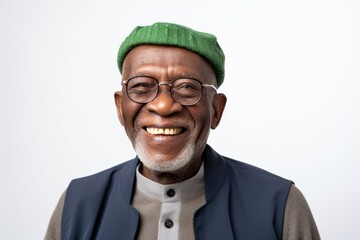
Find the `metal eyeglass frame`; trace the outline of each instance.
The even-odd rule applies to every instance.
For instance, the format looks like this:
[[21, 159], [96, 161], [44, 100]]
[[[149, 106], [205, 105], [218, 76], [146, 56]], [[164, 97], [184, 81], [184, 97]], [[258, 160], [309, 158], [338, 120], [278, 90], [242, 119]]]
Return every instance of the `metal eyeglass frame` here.
[[[216, 86], [210, 84], [206, 84], [201, 82], [197, 79], [189, 77], [185, 77], [186, 79], [190, 79], [195, 81], [199, 83], [201, 85], [201, 89], [200, 96], [194, 103], [190, 104], [183, 104], [178, 102], [173, 96], [172, 88], [173, 84], [173, 82], [180, 79], [184, 79], [184, 77], [175, 78], [168, 83], [163, 82], [159, 82], [156, 78], [149, 76], [135, 76], [128, 79], [122, 81], [122, 83], [127, 87], [125, 87], [127, 95], [129, 99], [136, 103], [142, 104], [146, 104], [155, 100], [158, 95], [160, 91], [160, 86], [165, 85], [169, 86], [169, 91], [170, 95], [175, 102], [180, 104], [184, 106], [191, 106], [197, 104], [201, 99], [203, 95], [203, 90], [205, 87], [209, 87], [215, 90], [217, 94], [217, 90]], [[157, 89], [156, 93], [153, 98], [148, 101], [144, 102], [141, 102], [133, 100], [129, 95], [128, 90], [128, 82], [133, 79], [135, 78], [139, 78], [140, 77], [145, 77], [150, 78], [156, 81], [158, 86], [157, 85]]]

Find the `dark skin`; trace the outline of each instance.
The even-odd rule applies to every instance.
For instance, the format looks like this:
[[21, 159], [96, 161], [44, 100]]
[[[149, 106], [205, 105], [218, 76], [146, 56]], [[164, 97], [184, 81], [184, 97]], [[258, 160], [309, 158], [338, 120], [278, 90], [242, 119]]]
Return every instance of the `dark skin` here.
[[[158, 161], [167, 161], [174, 158], [184, 149], [187, 143], [193, 141], [195, 144], [195, 151], [190, 160], [185, 167], [172, 172], [161, 172], [150, 169], [143, 165], [140, 168], [140, 172], [146, 177], [156, 182], [163, 184], [170, 184], [180, 182], [190, 178], [196, 174], [202, 163], [202, 153], [206, 145], [210, 129], [215, 129], [220, 122], [221, 118], [226, 102], [226, 97], [222, 94], [218, 94], [212, 89], [205, 89], [201, 99], [198, 103], [192, 106], [183, 106], [173, 100], [169, 92], [169, 86], [161, 86], [158, 96], [152, 101], [146, 104], [138, 104], [129, 99], [124, 88], [114, 94], [118, 114], [119, 122], [123, 125], [128, 136], [134, 146], [136, 138], [144, 144], [152, 157]], [[197, 54], [188, 50], [182, 48], [166, 46], [146, 45], [141, 45], [131, 50], [125, 59], [122, 74], [124, 80], [134, 76], [145, 75], [154, 77], [161, 82], [169, 82], [173, 79], [183, 76], [190, 76], [195, 78], [206, 84], [216, 84], [216, 78], [212, 67], [204, 58]], [[181, 134], [171, 135], [154, 135], [145, 130], [147, 127], [158, 128], [182, 128]]]

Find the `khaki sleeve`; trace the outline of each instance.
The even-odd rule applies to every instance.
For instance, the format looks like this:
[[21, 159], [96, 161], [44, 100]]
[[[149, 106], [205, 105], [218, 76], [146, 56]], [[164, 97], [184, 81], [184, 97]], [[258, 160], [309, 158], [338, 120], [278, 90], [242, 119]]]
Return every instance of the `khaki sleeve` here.
[[53, 213], [48, 226], [47, 231], [45, 235], [44, 240], [61, 240], [61, 221], [64, 204], [64, 203], [66, 192], [64, 192], [61, 196], [59, 201]]
[[292, 185], [290, 189], [286, 205], [285, 212], [283, 230], [283, 240], [319, 240], [321, 239], [314, 219], [310, 209], [305, 198], [298, 188]]

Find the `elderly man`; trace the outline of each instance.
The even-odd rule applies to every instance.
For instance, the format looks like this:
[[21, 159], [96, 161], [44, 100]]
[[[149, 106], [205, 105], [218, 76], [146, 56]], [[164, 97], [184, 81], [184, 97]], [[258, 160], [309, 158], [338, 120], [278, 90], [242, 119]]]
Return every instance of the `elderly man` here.
[[206, 144], [210, 130], [218, 127], [226, 102], [225, 94], [216, 93], [224, 78], [224, 55], [215, 36], [172, 23], [156, 23], [150, 26], [136, 27], [121, 45], [118, 54], [118, 66], [122, 75], [122, 90], [114, 94], [119, 120], [123, 126], [137, 154], [136, 158], [94, 175], [74, 180], [70, 184], [60, 200], [50, 221], [46, 239], [200, 239], [249, 239], [253, 240], [290, 239], [320, 239], [314, 220], [304, 197], [292, 182], [250, 165], [221, 156]]

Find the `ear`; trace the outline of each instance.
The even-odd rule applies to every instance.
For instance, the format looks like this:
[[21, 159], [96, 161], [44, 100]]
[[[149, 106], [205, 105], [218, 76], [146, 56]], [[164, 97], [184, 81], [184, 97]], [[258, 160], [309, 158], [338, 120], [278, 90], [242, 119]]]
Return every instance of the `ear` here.
[[118, 118], [121, 124], [124, 125], [124, 122], [122, 109], [121, 105], [122, 99], [122, 92], [120, 91], [118, 91], [114, 93], [114, 97], [117, 111]]
[[214, 112], [212, 117], [211, 128], [214, 129], [219, 125], [223, 112], [224, 111], [227, 100], [226, 96], [224, 94], [220, 93], [215, 95], [213, 101], [213, 106]]

